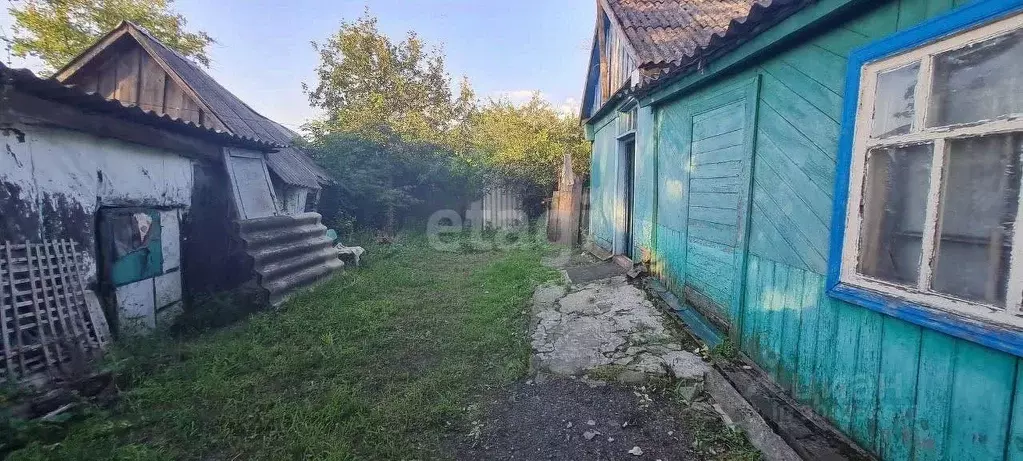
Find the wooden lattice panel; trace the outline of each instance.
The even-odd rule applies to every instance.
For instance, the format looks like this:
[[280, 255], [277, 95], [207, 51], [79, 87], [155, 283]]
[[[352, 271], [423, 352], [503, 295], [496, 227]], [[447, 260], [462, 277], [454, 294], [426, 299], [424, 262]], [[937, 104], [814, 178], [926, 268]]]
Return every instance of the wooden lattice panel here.
[[75, 243], [67, 239], [41, 243], [13, 244], [6, 242], [0, 245], [0, 342], [0, 383], [17, 381], [34, 376], [51, 376], [68, 366], [76, 366], [98, 356], [108, 341], [106, 321], [102, 313], [90, 308], [85, 295], [80, 262]]

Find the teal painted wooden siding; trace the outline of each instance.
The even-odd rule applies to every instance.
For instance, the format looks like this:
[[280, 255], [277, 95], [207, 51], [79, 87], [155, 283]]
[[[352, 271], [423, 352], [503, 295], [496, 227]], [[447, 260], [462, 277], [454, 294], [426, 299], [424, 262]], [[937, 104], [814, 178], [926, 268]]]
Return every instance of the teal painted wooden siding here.
[[654, 112], [650, 106], [637, 109], [637, 118], [636, 147], [634, 187], [633, 226], [633, 251], [634, 259], [639, 260], [645, 255], [649, 256], [649, 250], [653, 247], [656, 192], [657, 167], [655, 158], [656, 134]]
[[686, 289], [693, 290], [708, 300], [720, 319], [726, 322], [733, 321], [741, 297], [742, 263], [750, 189], [749, 182], [755, 124], [755, 109], [759, 79], [745, 79], [722, 89], [658, 109], [660, 123], [656, 157], [660, 182], [657, 194], [657, 229], [664, 229], [666, 239], [658, 239], [654, 254], [662, 263], [657, 266], [657, 273], [677, 294]]
[[617, 148], [615, 114], [596, 124], [600, 128], [595, 132], [591, 162], [590, 196], [590, 216], [589, 229], [590, 235], [594, 242], [608, 250], [612, 249], [615, 221], [614, 211], [616, 206], [617, 164]]
[[[637, 179], [655, 187], [636, 196], [636, 227], [655, 258], [651, 270], [677, 292], [683, 283], [703, 283], [708, 291], [724, 298], [720, 288], [744, 275], [740, 293], [745, 300], [734, 315], [740, 348], [798, 401], [812, 408], [862, 446], [885, 460], [1023, 460], [1023, 369], [1018, 358], [830, 298], [824, 291], [829, 239], [831, 216], [837, 144], [847, 57], [852, 50], [961, 5], [960, 0], [905, 0], [888, 2], [814, 36], [801, 39], [799, 44], [702, 88], [659, 106], [640, 124], [638, 138], [649, 135], [652, 147], [637, 146]], [[751, 180], [737, 183], [727, 176], [729, 160], [737, 155], [725, 142], [716, 146], [718, 156], [707, 155], [707, 140], [727, 133], [728, 120], [694, 126], [690, 109], [698, 101], [740, 84], [757, 75], [762, 79], [756, 100], [755, 147]], [[703, 248], [727, 249], [731, 209], [706, 205], [745, 186], [751, 187], [748, 261], [743, 265]], [[598, 133], [593, 164], [597, 168], [598, 149], [609, 149]]]

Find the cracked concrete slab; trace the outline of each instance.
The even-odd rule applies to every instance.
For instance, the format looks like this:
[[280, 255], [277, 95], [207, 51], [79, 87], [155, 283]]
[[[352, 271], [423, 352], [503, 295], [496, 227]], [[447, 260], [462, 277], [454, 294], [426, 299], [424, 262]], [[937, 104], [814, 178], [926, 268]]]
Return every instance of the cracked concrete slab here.
[[533, 295], [534, 326], [531, 339], [538, 370], [560, 375], [580, 375], [610, 367], [614, 368], [620, 381], [638, 382], [653, 376], [670, 376], [683, 380], [701, 380], [710, 368], [701, 358], [685, 350], [664, 326], [665, 319], [643, 291], [629, 284], [623, 275], [569, 288], [554, 285], [542, 287]]

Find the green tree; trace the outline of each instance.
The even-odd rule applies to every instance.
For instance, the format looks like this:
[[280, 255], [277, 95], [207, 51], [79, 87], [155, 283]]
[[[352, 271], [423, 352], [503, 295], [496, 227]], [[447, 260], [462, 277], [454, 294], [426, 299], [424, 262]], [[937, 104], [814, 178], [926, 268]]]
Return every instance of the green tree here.
[[82, 52], [104, 34], [116, 27], [123, 21], [130, 21], [144, 28], [168, 46], [208, 67], [210, 62], [206, 48], [215, 41], [203, 31], [191, 32], [186, 30], [187, 22], [184, 17], [171, 9], [172, 0], [13, 0], [8, 10], [14, 19], [13, 36], [9, 38], [13, 54], [20, 57], [35, 56], [41, 59], [47, 67], [48, 72], [58, 69]]
[[312, 44], [320, 56], [320, 63], [316, 70], [318, 79], [314, 86], [303, 85], [312, 105], [325, 110], [325, 117], [307, 126], [314, 135], [337, 133], [354, 134], [377, 141], [385, 141], [394, 136], [406, 141], [446, 143], [448, 136], [474, 105], [475, 97], [467, 81], [463, 80], [459, 96], [454, 98], [450, 77], [445, 69], [443, 51], [439, 48], [428, 49], [414, 31], [410, 31], [402, 42], [395, 43], [379, 31], [376, 18], [368, 10], [354, 22], [342, 22], [338, 31], [325, 42]]
[[537, 92], [526, 104], [517, 105], [506, 99], [492, 100], [475, 111], [469, 121], [471, 143], [474, 147], [474, 154], [496, 178], [525, 189], [537, 189], [541, 195], [545, 195], [553, 189], [563, 161], [564, 154], [568, 153], [573, 160], [574, 170], [578, 173], [585, 173], [589, 170], [590, 146], [585, 140], [578, 118], [560, 113]]

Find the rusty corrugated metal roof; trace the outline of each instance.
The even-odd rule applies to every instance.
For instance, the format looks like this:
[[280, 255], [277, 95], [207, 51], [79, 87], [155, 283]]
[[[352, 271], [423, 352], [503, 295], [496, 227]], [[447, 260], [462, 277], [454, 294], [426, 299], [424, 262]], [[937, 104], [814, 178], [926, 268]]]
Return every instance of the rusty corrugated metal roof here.
[[284, 146], [263, 139], [219, 131], [166, 115], [144, 110], [136, 106], [126, 106], [115, 100], [107, 99], [97, 94], [86, 92], [72, 86], [65, 85], [55, 80], [39, 77], [29, 70], [9, 68], [0, 62], [0, 86], [11, 85], [17, 90], [42, 99], [72, 106], [93, 113], [98, 113], [180, 134], [207, 140], [221, 145], [247, 148], [269, 153]]

